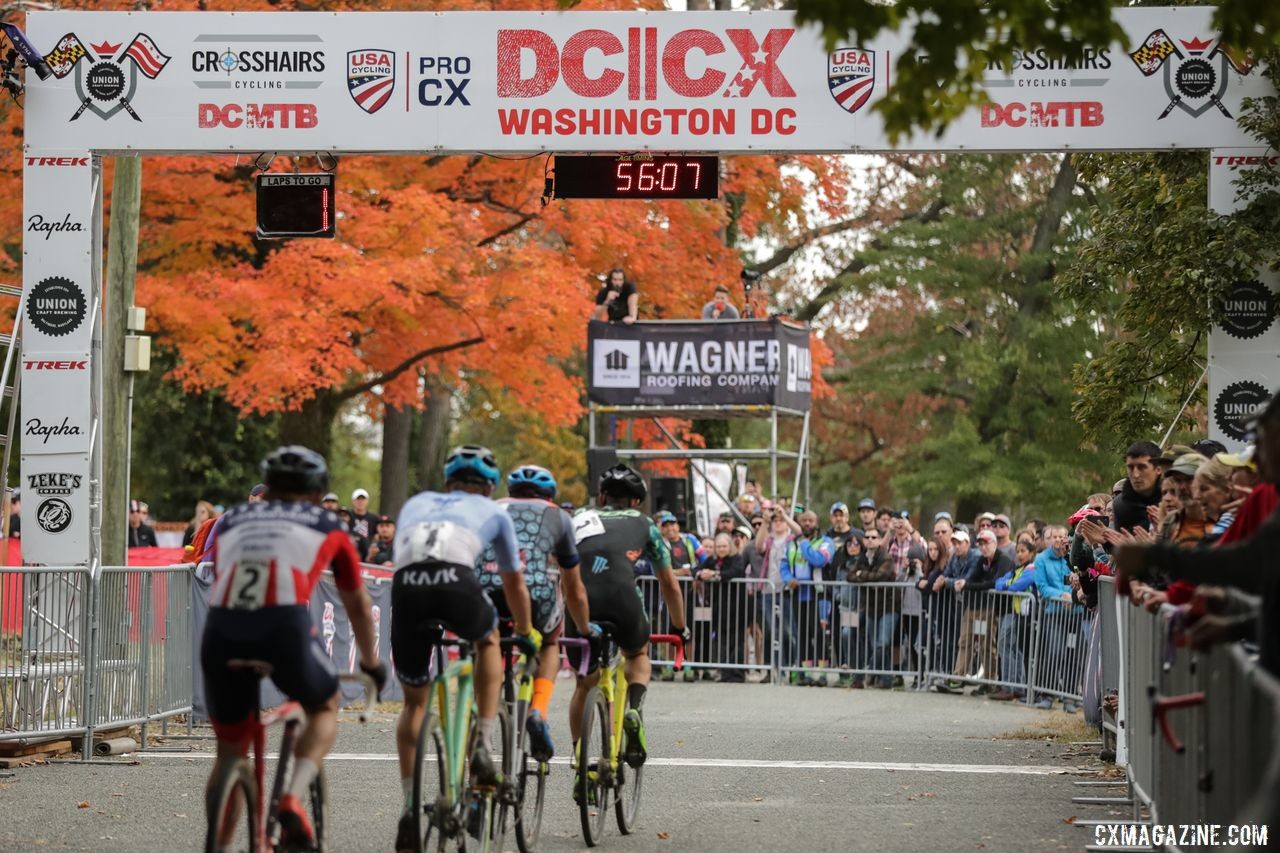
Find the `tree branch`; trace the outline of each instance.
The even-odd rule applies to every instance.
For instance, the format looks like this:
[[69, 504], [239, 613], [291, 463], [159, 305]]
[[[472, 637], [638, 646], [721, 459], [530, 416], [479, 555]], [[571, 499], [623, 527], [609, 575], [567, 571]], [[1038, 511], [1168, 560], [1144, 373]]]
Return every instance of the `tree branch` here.
[[812, 228], [803, 233], [781, 248], [769, 258], [752, 268], [765, 275], [786, 263], [800, 250], [814, 240], [864, 225], [869, 221], [870, 217], [864, 214], [863, 216], [844, 220]]
[[481, 343], [486, 339], [482, 335], [447, 344], [428, 348], [407, 358], [391, 370], [381, 373], [376, 377], [358, 385], [334, 393], [335, 400], [340, 403], [371, 390], [378, 385], [390, 382], [425, 358], [469, 347]]

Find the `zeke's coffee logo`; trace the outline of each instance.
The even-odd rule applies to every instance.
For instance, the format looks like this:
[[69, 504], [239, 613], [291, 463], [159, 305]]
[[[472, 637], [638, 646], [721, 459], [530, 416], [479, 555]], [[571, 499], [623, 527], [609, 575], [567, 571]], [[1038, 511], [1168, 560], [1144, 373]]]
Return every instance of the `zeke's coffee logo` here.
[[1253, 70], [1255, 60], [1241, 52], [1230, 49], [1219, 41], [1193, 37], [1189, 40], [1178, 39], [1181, 50], [1163, 29], [1155, 29], [1143, 43], [1129, 55], [1142, 74], [1148, 77], [1163, 69], [1164, 90], [1171, 100], [1157, 119], [1164, 119], [1177, 107], [1194, 118], [1214, 107], [1228, 119], [1234, 118], [1221, 101], [1229, 83], [1229, 72], [1233, 71], [1240, 77], [1246, 76]]
[[51, 534], [61, 533], [69, 526], [72, 520], [72, 514], [69, 504], [60, 498], [49, 498], [42, 501], [37, 508], [36, 521], [43, 530]]
[[828, 81], [829, 89], [836, 102], [847, 112], [854, 113], [866, 103], [873, 92], [875, 81], [875, 51], [850, 47], [842, 47], [829, 54], [828, 71]]
[[80, 288], [69, 279], [57, 276], [52, 276], [41, 281], [32, 288], [27, 300], [27, 317], [34, 328], [44, 334], [56, 337], [64, 336], [76, 330], [84, 320], [86, 313], [86, 299]]
[[1258, 383], [1246, 380], [1230, 384], [1221, 391], [1214, 403], [1214, 417], [1219, 428], [1231, 438], [1241, 442], [1245, 439], [1246, 431], [1243, 421], [1259, 406], [1267, 401], [1271, 397], [1267, 389]]
[[82, 233], [84, 229], [82, 223], [72, 221], [69, 214], [64, 214], [62, 221], [47, 221], [41, 214], [34, 214], [28, 218], [27, 229], [28, 233], [42, 233], [47, 242], [54, 233]]
[[146, 34], [138, 33], [123, 50], [119, 42], [113, 44], [108, 40], [87, 47], [74, 33], [67, 33], [44, 59], [56, 78], [61, 79], [75, 72], [75, 90], [82, 103], [68, 120], [75, 121], [87, 110], [107, 121], [121, 111], [127, 112], [135, 121], [143, 121], [130, 102], [136, 92], [139, 72], [148, 79], [156, 79], [170, 60]]
[[56, 472], [45, 472], [41, 473], [28, 475], [28, 489], [40, 495], [45, 496], [57, 495], [68, 496], [81, 487], [82, 475]]
[[1267, 286], [1258, 280], [1236, 281], [1230, 294], [1222, 303], [1223, 317], [1221, 323], [1222, 329], [1233, 337], [1243, 340], [1253, 339], [1263, 334], [1271, 327], [1276, 311], [1276, 297]]

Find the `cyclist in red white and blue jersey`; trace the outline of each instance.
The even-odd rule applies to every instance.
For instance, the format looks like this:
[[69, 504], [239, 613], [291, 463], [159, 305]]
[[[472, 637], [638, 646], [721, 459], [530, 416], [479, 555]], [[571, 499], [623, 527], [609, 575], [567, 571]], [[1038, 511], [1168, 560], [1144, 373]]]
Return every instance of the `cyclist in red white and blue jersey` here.
[[282, 850], [312, 850], [316, 837], [302, 800], [337, 735], [338, 683], [336, 668], [319, 643], [307, 603], [321, 572], [331, 568], [360, 653], [361, 667], [381, 689], [388, 674], [377, 658], [370, 600], [361, 580], [358, 557], [337, 515], [318, 506], [328, 486], [328, 469], [322, 456], [302, 446], [278, 448], [261, 463], [266, 490], [262, 501], [241, 503], [222, 516], [212, 548], [214, 575], [201, 651], [208, 709], [217, 737], [217, 758], [209, 780], [218, 779], [224, 763], [238, 760], [247, 751], [250, 717], [257, 711], [259, 676], [253, 671], [229, 667], [231, 660], [262, 661], [269, 665], [271, 679], [284, 694], [301, 704], [308, 719], [295, 748], [294, 768], [289, 787], [279, 801]]

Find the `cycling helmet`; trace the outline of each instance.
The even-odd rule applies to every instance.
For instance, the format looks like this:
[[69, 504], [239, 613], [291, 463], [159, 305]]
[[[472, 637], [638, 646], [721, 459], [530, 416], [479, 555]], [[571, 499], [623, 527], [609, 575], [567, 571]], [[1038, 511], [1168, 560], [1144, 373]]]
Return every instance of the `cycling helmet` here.
[[325, 460], [321, 455], [310, 449], [299, 445], [280, 446], [263, 460], [260, 467], [263, 482], [271, 491], [299, 494], [326, 491], [329, 487], [329, 474]]
[[507, 479], [508, 490], [513, 493], [518, 490], [527, 490], [532, 489], [539, 496], [549, 500], [555, 498], [557, 491], [557, 483], [553, 475], [545, 468], [534, 465], [524, 465], [516, 468], [509, 473]]
[[647, 489], [643, 480], [637, 472], [625, 465], [620, 464], [607, 469], [600, 478], [598, 492], [606, 495], [643, 501], [647, 495]]
[[460, 445], [451, 450], [445, 462], [444, 473], [446, 481], [457, 481], [496, 486], [500, 478], [500, 470], [492, 451], [485, 447], [476, 445]]

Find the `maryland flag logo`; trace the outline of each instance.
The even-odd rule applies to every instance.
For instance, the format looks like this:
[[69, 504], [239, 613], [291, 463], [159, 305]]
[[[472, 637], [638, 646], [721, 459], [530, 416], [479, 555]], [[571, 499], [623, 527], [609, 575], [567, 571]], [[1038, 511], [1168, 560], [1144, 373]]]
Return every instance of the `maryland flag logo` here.
[[90, 43], [88, 47], [72, 32], [61, 38], [53, 50], [44, 57], [55, 77], [61, 79], [75, 73], [75, 90], [82, 103], [68, 121], [75, 121], [88, 110], [106, 121], [123, 110], [138, 122], [142, 120], [130, 102], [136, 92], [139, 72], [148, 79], [155, 79], [172, 58], [164, 54], [148, 35], [139, 32], [127, 46], [105, 40], [98, 44]]
[[1219, 41], [1194, 37], [1188, 40], [1179, 39], [1177, 43], [1162, 29], [1156, 29], [1129, 56], [1142, 74], [1148, 78], [1162, 70], [1165, 89], [1171, 100], [1157, 119], [1165, 119], [1176, 107], [1195, 118], [1214, 107], [1228, 118], [1234, 118], [1221, 100], [1227, 88], [1230, 70], [1242, 77], [1248, 75], [1256, 63], [1250, 54], [1231, 50]]

